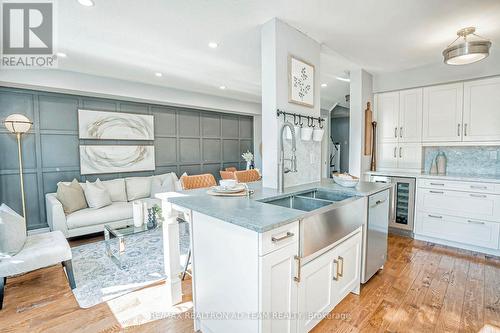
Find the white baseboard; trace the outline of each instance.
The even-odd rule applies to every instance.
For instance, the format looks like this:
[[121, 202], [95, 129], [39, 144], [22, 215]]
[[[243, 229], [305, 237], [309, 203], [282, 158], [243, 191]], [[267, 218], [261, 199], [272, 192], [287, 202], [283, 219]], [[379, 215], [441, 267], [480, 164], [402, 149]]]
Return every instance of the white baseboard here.
[[472, 251], [500, 257], [500, 250], [497, 250], [480, 247], [450, 241], [444, 240], [437, 238], [414, 234], [414, 239], [420, 240], [443, 245], [459, 248]]

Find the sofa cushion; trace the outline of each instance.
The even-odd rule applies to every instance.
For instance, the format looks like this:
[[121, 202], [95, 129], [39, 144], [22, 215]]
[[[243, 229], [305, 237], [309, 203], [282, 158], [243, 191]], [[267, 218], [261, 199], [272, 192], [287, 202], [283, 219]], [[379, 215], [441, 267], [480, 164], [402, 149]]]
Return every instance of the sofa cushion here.
[[59, 182], [57, 185], [57, 199], [61, 202], [65, 214], [69, 214], [78, 210], [83, 209], [88, 207], [87, 203], [83, 189], [75, 178], [71, 183], [67, 183]]
[[132, 201], [138, 199], [150, 197], [151, 189], [151, 177], [131, 177], [129, 178], [125, 178], [126, 188], [128, 201]]
[[125, 181], [122, 177], [118, 179], [104, 181], [100, 181], [108, 191], [113, 202], [126, 202], [127, 200], [127, 196], [126, 192]]
[[89, 208], [98, 209], [110, 205], [112, 202], [110, 194], [98, 178], [95, 183], [91, 183], [87, 181], [84, 187], [84, 191], [85, 195]]
[[183, 187], [182, 180], [183, 177], [188, 175], [185, 171], [181, 176], [180, 178], [177, 178], [177, 175], [174, 173], [175, 178], [174, 176], [175, 191], [183, 191]]
[[0, 258], [5, 257], [13, 256], [23, 249], [26, 239], [26, 227], [24, 218], [18, 214], [5, 204], [0, 205]]
[[93, 209], [89, 208], [78, 211], [68, 215], [67, 218], [67, 223], [68, 229], [72, 229], [94, 225], [103, 224], [121, 220], [132, 219], [133, 214], [132, 211], [132, 204], [128, 202], [115, 202], [110, 205], [99, 209]]
[[175, 173], [166, 173], [168, 174], [157, 175], [153, 176], [151, 180], [151, 193], [150, 198], [155, 198], [156, 193], [161, 193], [175, 191], [175, 182], [177, 179]]

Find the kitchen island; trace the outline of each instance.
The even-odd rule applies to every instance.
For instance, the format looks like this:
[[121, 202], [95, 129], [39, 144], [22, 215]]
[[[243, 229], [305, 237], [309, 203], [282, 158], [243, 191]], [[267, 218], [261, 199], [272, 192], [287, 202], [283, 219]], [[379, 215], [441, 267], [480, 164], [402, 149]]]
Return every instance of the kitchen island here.
[[[191, 236], [195, 329], [205, 332], [308, 332], [350, 292], [359, 293], [361, 273], [363, 232], [368, 216], [368, 203], [371, 197], [378, 195], [388, 195], [390, 185], [361, 182], [356, 188], [347, 189], [334, 184], [330, 179], [319, 182], [289, 188], [282, 194], [273, 189], [263, 188], [260, 183], [248, 184], [255, 193], [250, 197], [215, 197], [206, 194], [206, 189], [189, 191], [174, 195], [167, 193], [157, 195], [162, 199], [164, 211], [171, 220], [181, 211], [190, 224]], [[168, 241], [169, 247], [175, 253], [175, 239]], [[388, 206], [380, 205], [384, 210], [388, 219]], [[168, 223], [172, 228], [176, 223]]]

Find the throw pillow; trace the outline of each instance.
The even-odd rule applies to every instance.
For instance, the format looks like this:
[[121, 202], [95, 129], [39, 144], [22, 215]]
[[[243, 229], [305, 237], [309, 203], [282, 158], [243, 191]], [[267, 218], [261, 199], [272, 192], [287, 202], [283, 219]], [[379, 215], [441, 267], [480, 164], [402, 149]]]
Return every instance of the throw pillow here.
[[59, 182], [57, 185], [57, 192], [56, 197], [61, 203], [63, 207], [64, 213], [67, 215], [71, 213], [88, 207], [87, 202], [85, 198], [84, 192], [81, 186], [75, 178], [71, 183]]
[[0, 259], [3, 257], [8, 257], [16, 255], [23, 247], [27, 238], [26, 231], [25, 219], [3, 203], [0, 207]]
[[128, 201], [132, 201], [138, 199], [150, 197], [151, 191], [151, 183], [152, 177], [131, 177], [129, 178], [125, 178], [126, 188]]
[[182, 179], [183, 177], [189, 175], [185, 172], [181, 175], [180, 180], [174, 173], [175, 177], [174, 179], [175, 185], [175, 191], [183, 191]]
[[[157, 175], [152, 177], [151, 182], [151, 198], [155, 198], [155, 195], [158, 193], [171, 192], [176, 190], [175, 188], [175, 184], [173, 176], [171, 176], [176, 174], [174, 173], [166, 173], [168, 174]], [[177, 179], [176, 175], [175, 179]]]
[[112, 202], [110, 194], [98, 178], [95, 183], [91, 183], [87, 181], [85, 187], [84, 191], [87, 202], [90, 208], [98, 209], [112, 204]]
[[115, 180], [101, 181], [104, 186], [108, 191], [110, 193], [111, 199], [114, 202], [127, 202], [127, 197], [125, 184], [125, 180], [123, 179], [113, 179]]

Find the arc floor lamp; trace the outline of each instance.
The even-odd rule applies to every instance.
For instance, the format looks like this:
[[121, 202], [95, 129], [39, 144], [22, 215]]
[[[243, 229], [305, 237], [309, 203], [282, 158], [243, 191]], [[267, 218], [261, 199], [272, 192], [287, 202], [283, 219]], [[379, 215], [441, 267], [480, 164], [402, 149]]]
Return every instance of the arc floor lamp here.
[[12, 114], [5, 119], [4, 124], [8, 131], [16, 135], [18, 147], [19, 172], [20, 176], [20, 182], [22, 201], [22, 205], [23, 215], [26, 224], [26, 211], [25, 200], [24, 187], [23, 176], [22, 155], [21, 140], [21, 136], [29, 131], [33, 123], [30, 119], [25, 116], [21, 114]]

